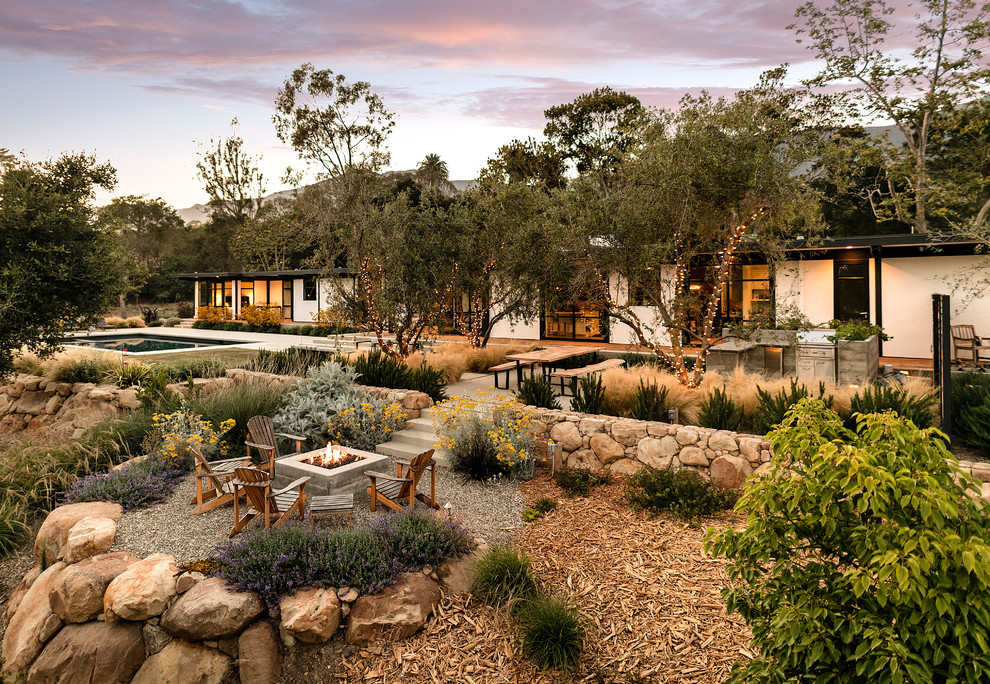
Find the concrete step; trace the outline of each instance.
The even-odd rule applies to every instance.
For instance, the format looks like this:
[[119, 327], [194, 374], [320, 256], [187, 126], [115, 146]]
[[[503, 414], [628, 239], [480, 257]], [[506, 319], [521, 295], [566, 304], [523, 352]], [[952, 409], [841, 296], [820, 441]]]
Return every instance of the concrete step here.
[[[393, 442], [382, 444], [376, 446], [377, 453], [404, 459], [411, 459], [420, 454], [425, 450], [419, 446]], [[437, 463], [444, 466], [448, 465], [447, 459], [439, 452], [435, 452], [434, 459]]]
[[436, 430], [435, 424], [430, 419], [422, 418], [417, 418], [406, 421], [407, 426], [404, 432], [420, 432], [432, 434], [435, 434]]
[[434, 434], [422, 432], [416, 432], [402, 431], [393, 434], [392, 443], [400, 443], [421, 446], [423, 451], [435, 447], [438, 439]]

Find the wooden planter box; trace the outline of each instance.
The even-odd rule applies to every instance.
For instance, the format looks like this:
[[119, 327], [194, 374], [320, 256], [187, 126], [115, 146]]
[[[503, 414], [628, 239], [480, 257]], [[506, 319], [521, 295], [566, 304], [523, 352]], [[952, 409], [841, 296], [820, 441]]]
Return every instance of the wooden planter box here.
[[876, 334], [865, 340], [859, 341], [837, 340], [837, 382], [841, 385], [857, 385], [862, 386], [872, 383], [878, 374], [879, 364], [879, 339]]

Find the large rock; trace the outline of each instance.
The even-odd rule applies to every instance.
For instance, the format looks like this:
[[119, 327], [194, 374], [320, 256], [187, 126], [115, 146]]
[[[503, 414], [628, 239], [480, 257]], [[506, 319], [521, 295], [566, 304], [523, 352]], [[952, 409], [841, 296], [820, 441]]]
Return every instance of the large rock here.
[[553, 426], [550, 431], [550, 436], [553, 441], [559, 444], [564, 451], [574, 451], [580, 449], [583, 445], [583, 439], [578, 427], [575, 423], [569, 422], [560, 422]]
[[355, 601], [350, 612], [345, 639], [349, 644], [366, 645], [381, 639], [395, 640], [410, 636], [423, 626], [440, 600], [440, 592], [438, 584], [421, 573], [406, 573], [396, 585], [376, 594], [363, 596]]
[[471, 591], [475, 580], [477, 562], [488, 549], [488, 544], [483, 540], [478, 540], [477, 547], [473, 552], [455, 560], [444, 562], [437, 568], [442, 582], [449, 592], [458, 593], [465, 593]]
[[625, 457], [625, 448], [620, 444], [605, 433], [596, 433], [590, 437], [590, 447], [595, 453], [602, 464], [608, 465]]
[[105, 502], [85, 502], [57, 507], [47, 516], [38, 533], [35, 543], [35, 558], [44, 568], [58, 559], [67, 540], [70, 530], [81, 520], [87, 517], [101, 517], [116, 520], [120, 518], [123, 512], [120, 504]]
[[45, 413], [45, 408], [48, 402], [51, 397], [44, 392], [24, 392], [16, 406], [16, 411], [19, 413], [38, 416]]
[[230, 656], [214, 649], [176, 639], [170, 642], [159, 652], [147, 658], [132, 680], [132, 684], [220, 684], [231, 675], [233, 660]]
[[570, 454], [566, 459], [566, 465], [572, 468], [584, 469], [586, 470], [597, 471], [603, 468], [601, 461], [597, 457], [595, 452], [590, 449], [580, 449]]
[[306, 643], [324, 643], [333, 636], [340, 623], [341, 617], [341, 605], [335, 591], [321, 588], [303, 588], [284, 598], [280, 601], [281, 626], [290, 635]]
[[120, 407], [125, 409], [134, 410], [140, 408], [141, 404], [140, 400], [138, 398], [136, 390], [130, 389], [120, 390], [117, 394], [117, 402]]
[[691, 466], [705, 467], [709, 466], [709, 459], [703, 449], [692, 446], [685, 446], [678, 454], [678, 460], [682, 465]]
[[247, 628], [238, 638], [238, 670], [241, 684], [271, 684], [281, 676], [282, 668], [282, 661], [280, 643], [274, 628], [266, 621], [259, 621]]
[[666, 436], [661, 438], [645, 437], [638, 442], [637, 449], [637, 459], [647, 465], [661, 469], [669, 467], [673, 457], [679, 452], [679, 446], [675, 438], [671, 436]]
[[641, 422], [621, 421], [613, 424], [611, 428], [612, 437], [618, 442], [625, 446], [634, 446], [648, 434], [647, 425]]
[[27, 679], [28, 684], [124, 684], [129, 683], [144, 661], [145, 653], [141, 625], [137, 623], [110, 624], [103, 622], [91, 622], [80, 625], [67, 625], [46, 646], [29, 671]]
[[174, 635], [190, 641], [213, 640], [236, 636], [264, 611], [264, 605], [255, 592], [238, 592], [228, 590], [222, 579], [214, 577], [198, 583], [181, 596], [162, 616], [160, 625]]
[[104, 594], [111, 581], [139, 559], [135, 554], [126, 551], [94, 556], [66, 568], [54, 581], [49, 597], [49, 601], [52, 611], [67, 623], [79, 623], [96, 619], [104, 608]]
[[678, 428], [675, 436], [678, 443], [684, 445], [696, 444], [699, 440], [700, 436], [697, 428], [689, 426]]
[[65, 544], [62, 549], [62, 560], [68, 563], [75, 563], [108, 550], [113, 545], [116, 529], [116, 523], [112, 518], [89, 516], [76, 523], [69, 531]]
[[645, 466], [641, 463], [633, 459], [628, 459], [624, 458], [611, 463], [607, 467], [610, 472], [626, 476], [631, 476], [643, 469]]
[[41, 651], [45, 644], [63, 625], [62, 620], [52, 612], [49, 602], [49, 595], [53, 584], [59, 575], [68, 566], [61, 562], [57, 562], [39, 575], [25, 594], [18, 609], [7, 626], [0, 655], [4, 662], [0, 671], [5, 677], [25, 672]]
[[751, 465], [745, 458], [734, 456], [720, 456], [711, 463], [709, 470], [712, 484], [729, 489], [741, 490], [746, 479], [754, 471]]
[[40, 575], [42, 571], [40, 565], [36, 565], [23, 577], [21, 581], [11, 594], [8, 604], [4, 613], [4, 619], [5, 623], [9, 623], [27, 592], [35, 581]]
[[715, 433], [709, 436], [708, 443], [708, 448], [717, 451], [724, 451], [734, 453], [739, 451], [739, 445], [735, 438], [725, 433]]
[[144, 620], [161, 614], [165, 609], [170, 599], [176, 595], [176, 576], [178, 570], [171, 555], [158, 553], [136, 562], [111, 581], [104, 595], [104, 611], [106, 620], [112, 622], [118, 619], [135, 620]]
[[762, 440], [758, 438], [745, 437], [741, 437], [738, 441], [739, 448], [741, 456], [745, 458], [752, 464], [756, 464], [760, 462], [760, 455]]

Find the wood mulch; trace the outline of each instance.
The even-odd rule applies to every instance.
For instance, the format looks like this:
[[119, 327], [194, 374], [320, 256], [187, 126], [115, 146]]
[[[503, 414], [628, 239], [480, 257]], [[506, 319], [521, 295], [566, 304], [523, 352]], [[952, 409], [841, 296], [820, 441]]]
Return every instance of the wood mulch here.
[[[480, 604], [469, 595], [445, 595], [436, 613], [422, 632], [408, 640], [346, 656], [334, 676], [341, 682], [401, 682], [490, 684], [508, 682], [551, 683], [565, 681], [600, 684], [636, 684], [640, 682], [724, 682], [735, 660], [753, 657], [749, 648], [750, 634], [741, 617], [728, 614], [719, 591], [727, 584], [724, 560], [710, 558], [702, 551], [703, 528], [693, 528], [672, 518], [651, 518], [631, 510], [623, 499], [624, 482], [594, 489], [588, 498], [566, 498], [548, 476], [541, 475], [522, 487], [528, 504], [544, 496], [558, 501], [558, 508], [523, 530], [516, 539], [532, 559], [534, 572], [549, 591], [567, 595], [580, 610], [588, 632], [583, 655], [573, 673], [544, 672], [531, 667], [514, 648], [510, 619], [502, 612]], [[742, 517], [729, 513], [708, 524], [742, 526]]]

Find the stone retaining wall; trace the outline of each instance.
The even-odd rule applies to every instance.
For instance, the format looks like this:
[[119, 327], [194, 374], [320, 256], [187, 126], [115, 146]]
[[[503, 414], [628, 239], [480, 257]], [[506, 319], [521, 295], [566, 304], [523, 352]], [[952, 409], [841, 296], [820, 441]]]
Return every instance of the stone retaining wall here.
[[214, 684], [230, 681], [271, 684], [281, 676], [283, 652], [299, 643], [321, 644], [341, 635], [347, 643], [364, 648], [376, 642], [404, 638], [421, 629], [441, 599], [440, 584], [450, 592], [468, 591], [473, 579], [473, 566], [485, 543], [477, 539], [475, 555], [403, 575], [396, 584], [376, 594], [362, 595], [350, 588], [301, 587], [269, 611], [255, 592], [241, 592], [226, 586], [221, 578], [208, 578], [197, 572], [180, 572], [173, 557], [159, 552], [142, 559], [127, 551], [108, 552], [113, 544], [121, 507], [115, 503], [91, 502], [58, 507], [46, 518], [34, 542], [37, 564], [13, 591], [4, 614], [6, 629], [0, 651], [0, 678], [7, 681], [49, 682], [69, 681], [87, 684], [182, 682]]
[[647, 465], [659, 468], [692, 468], [719, 486], [741, 489], [746, 478], [771, 459], [770, 444], [761, 437], [686, 425], [680, 425], [530, 407], [537, 413], [535, 434], [541, 438], [549, 438], [562, 447], [562, 463], [571, 467], [595, 470], [605, 469], [622, 474], [632, 474]]

